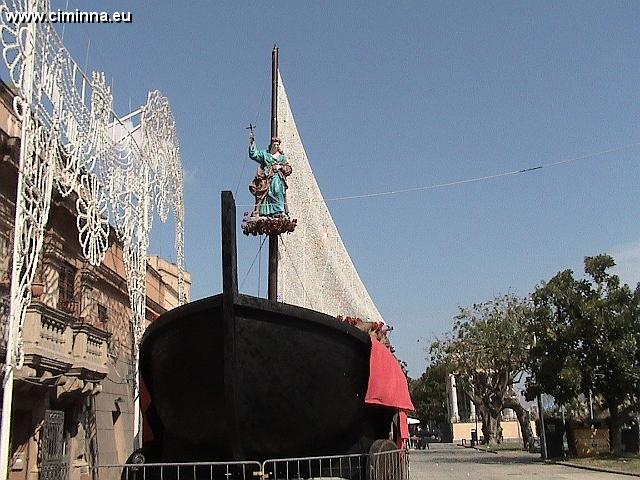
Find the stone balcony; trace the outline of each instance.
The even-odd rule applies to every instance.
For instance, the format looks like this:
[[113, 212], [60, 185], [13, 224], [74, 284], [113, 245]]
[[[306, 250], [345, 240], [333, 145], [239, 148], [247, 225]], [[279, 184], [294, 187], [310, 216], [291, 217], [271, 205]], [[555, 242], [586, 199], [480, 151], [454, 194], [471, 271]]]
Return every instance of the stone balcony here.
[[[23, 331], [23, 341], [25, 358], [24, 367], [16, 372], [16, 377], [48, 385], [56, 385], [62, 388], [64, 393], [81, 392], [90, 393], [99, 388], [99, 382], [108, 374], [108, 344], [111, 334], [81, 321], [78, 317], [46, 305], [35, 300], [27, 309]], [[0, 353], [4, 359], [6, 346], [0, 343]], [[6, 317], [1, 319], [3, 334], [6, 329]]]

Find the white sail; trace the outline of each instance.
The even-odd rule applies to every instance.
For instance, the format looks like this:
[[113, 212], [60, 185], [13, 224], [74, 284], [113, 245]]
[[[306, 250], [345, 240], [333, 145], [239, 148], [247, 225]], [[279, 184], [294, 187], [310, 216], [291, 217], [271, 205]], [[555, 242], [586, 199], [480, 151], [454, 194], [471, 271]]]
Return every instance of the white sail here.
[[282, 141], [284, 151], [294, 172], [288, 178], [287, 201], [292, 218], [298, 219], [298, 225], [294, 233], [280, 235], [278, 281], [280, 301], [313, 309], [334, 316], [356, 316], [365, 320], [378, 321], [383, 320], [360, 278], [344, 245], [315, 179], [294, 120], [282, 79], [278, 73], [278, 134]]

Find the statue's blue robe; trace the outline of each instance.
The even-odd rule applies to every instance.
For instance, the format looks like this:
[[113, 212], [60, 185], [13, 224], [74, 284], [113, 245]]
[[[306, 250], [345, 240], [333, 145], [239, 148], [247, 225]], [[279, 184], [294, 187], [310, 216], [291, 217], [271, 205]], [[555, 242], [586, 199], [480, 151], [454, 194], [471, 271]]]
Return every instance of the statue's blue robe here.
[[[260, 206], [259, 213], [262, 216], [274, 216], [280, 214], [285, 214], [285, 184], [278, 174], [276, 174], [271, 177], [267, 194], [264, 200]], [[249, 150], [249, 157], [261, 165], [262, 169], [266, 172], [274, 163], [284, 164], [288, 163], [286, 157], [282, 154], [275, 159], [268, 150], [258, 150], [252, 145]]]

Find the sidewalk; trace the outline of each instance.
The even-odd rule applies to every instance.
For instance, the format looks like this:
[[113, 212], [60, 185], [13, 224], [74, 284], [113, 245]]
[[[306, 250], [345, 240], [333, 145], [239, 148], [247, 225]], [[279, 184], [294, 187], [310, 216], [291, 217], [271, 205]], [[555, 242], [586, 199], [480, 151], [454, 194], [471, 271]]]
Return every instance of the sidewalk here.
[[540, 454], [533, 454], [522, 451], [501, 451], [493, 453], [473, 448], [462, 448], [454, 444], [437, 444], [431, 444], [430, 451], [412, 451], [410, 456], [412, 480], [467, 480], [471, 477], [475, 480], [491, 480], [513, 478], [540, 478], [546, 480], [622, 480], [632, 478], [626, 475], [581, 469], [554, 463], [541, 461]]
[[[550, 459], [545, 463], [565, 466], [590, 471], [624, 475], [635, 477], [640, 477], [640, 457], [620, 458], [595, 458], [581, 458], [561, 460]], [[496, 454], [511, 451], [522, 451], [522, 449], [504, 448], [491, 449], [486, 446], [472, 446], [468, 444], [457, 444], [468, 449], [473, 449], [482, 452]]]
[[550, 463], [566, 466], [579, 469], [602, 472], [620, 474], [635, 477], [640, 477], [640, 459], [632, 459], [633, 461], [626, 461], [623, 459], [606, 459], [588, 458], [586, 459], [551, 460]]

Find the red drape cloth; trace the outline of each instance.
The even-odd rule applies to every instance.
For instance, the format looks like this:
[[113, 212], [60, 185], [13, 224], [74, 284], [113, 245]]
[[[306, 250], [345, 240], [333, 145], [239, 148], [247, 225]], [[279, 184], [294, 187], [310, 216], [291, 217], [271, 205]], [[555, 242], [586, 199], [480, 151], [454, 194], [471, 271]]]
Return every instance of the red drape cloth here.
[[154, 436], [146, 414], [147, 409], [151, 406], [151, 399], [150, 395], [142, 378], [140, 378], [140, 407], [142, 412], [143, 422], [143, 443], [147, 443], [154, 440]]
[[400, 366], [398, 361], [388, 348], [376, 339], [371, 338], [370, 372], [367, 392], [365, 398], [365, 403], [395, 407], [402, 410], [409, 411], [414, 411], [415, 409], [410, 397], [407, 380]]
[[403, 439], [407, 439], [409, 438], [409, 434], [408, 421], [406, 412], [402, 411], [400, 411], [399, 415], [400, 433], [400, 437]]
[[399, 411], [399, 421], [400, 433], [397, 439], [397, 445], [399, 449], [406, 448], [409, 437], [409, 432], [407, 415], [405, 411]]

